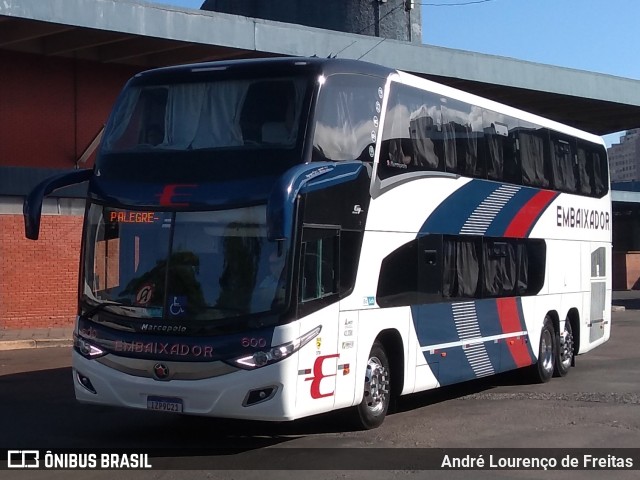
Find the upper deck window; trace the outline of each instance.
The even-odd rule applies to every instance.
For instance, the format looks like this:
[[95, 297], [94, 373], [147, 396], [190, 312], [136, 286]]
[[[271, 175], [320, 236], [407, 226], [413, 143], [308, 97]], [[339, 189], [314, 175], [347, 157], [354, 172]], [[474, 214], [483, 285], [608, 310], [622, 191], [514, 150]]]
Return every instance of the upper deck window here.
[[217, 81], [172, 83], [128, 87], [121, 97], [110, 120], [103, 146], [104, 152], [115, 152], [157, 148], [161, 149], [184, 150], [254, 147], [258, 145], [290, 148], [296, 145], [307, 81], [302, 77], [237, 79]]
[[606, 154], [603, 147], [528, 121], [412, 86], [393, 82], [390, 87], [381, 141], [377, 174], [383, 180], [394, 176], [417, 171], [436, 171], [582, 195], [601, 197], [607, 193], [608, 173]]
[[340, 74], [328, 77], [320, 92], [318, 102], [313, 143], [314, 151], [314, 160], [344, 161], [349, 160], [360, 160], [373, 162], [383, 96], [384, 80], [373, 76]]

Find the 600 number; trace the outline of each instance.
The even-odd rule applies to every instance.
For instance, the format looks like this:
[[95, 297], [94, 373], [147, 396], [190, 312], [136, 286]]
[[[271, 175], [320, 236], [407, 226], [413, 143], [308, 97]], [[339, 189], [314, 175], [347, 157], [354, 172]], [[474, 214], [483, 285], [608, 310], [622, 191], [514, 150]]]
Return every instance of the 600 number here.
[[242, 346], [246, 348], [251, 347], [257, 348], [261, 348], [266, 346], [266, 340], [263, 338], [248, 337], [244, 337], [241, 341]]

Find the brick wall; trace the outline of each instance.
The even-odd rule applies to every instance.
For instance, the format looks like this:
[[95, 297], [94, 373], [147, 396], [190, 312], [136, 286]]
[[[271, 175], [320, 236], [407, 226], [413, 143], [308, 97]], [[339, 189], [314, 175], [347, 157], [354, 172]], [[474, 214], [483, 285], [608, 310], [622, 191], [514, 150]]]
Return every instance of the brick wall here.
[[[0, 166], [9, 166], [39, 168], [71, 168], [106, 120], [113, 102], [126, 81], [142, 67], [99, 63], [70, 58], [52, 57], [0, 50], [0, 84], [4, 92], [0, 96]], [[40, 240], [30, 241], [25, 239], [22, 215], [0, 214], [0, 329], [68, 326], [73, 324], [77, 306], [77, 282], [82, 216], [42, 216]], [[0, 191], [0, 196], [15, 194]], [[92, 166], [91, 159], [86, 166]]]
[[640, 252], [628, 251], [614, 251], [612, 268], [613, 272], [613, 283], [612, 288], [615, 290], [640, 290]]
[[76, 315], [79, 259], [83, 217], [77, 216], [42, 215], [40, 237], [38, 241], [27, 240], [24, 236], [24, 225], [22, 215], [0, 215], [0, 329], [37, 328], [71, 326]]

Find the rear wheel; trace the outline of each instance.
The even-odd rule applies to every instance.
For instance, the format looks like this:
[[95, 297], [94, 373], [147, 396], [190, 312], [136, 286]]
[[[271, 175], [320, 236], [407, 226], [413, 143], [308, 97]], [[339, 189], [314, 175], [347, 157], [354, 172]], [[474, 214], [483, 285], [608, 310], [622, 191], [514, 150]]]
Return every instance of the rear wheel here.
[[372, 348], [368, 359], [365, 377], [364, 392], [362, 401], [357, 408], [357, 415], [358, 425], [365, 429], [371, 429], [380, 426], [383, 422], [389, 407], [390, 399], [390, 371], [388, 359], [384, 349], [380, 343], [376, 341]]
[[554, 366], [556, 362], [556, 349], [555, 332], [551, 318], [547, 316], [545, 318], [540, 338], [538, 357], [536, 364], [532, 365], [531, 372], [533, 379], [536, 383], [544, 383], [549, 381], [553, 375], [554, 371]]
[[572, 329], [569, 319], [564, 322], [565, 323], [563, 332], [560, 335], [558, 340], [557, 353], [555, 360], [554, 375], [561, 378], [567, 374], [572, 364], [574, 355], [574, 341]]

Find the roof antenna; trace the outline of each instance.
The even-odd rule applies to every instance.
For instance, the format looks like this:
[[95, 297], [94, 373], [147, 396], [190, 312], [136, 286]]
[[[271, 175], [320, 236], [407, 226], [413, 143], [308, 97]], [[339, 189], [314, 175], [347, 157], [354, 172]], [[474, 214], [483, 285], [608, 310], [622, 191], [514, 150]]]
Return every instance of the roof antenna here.
[[339, 54], [340, 54], [347, 49], [353, 45], [358, 41], [356, 39], [349, 44], [344, 47], [332, 56], [331, 55], [327, 58], [337, 58]]
[[357, 60], [361, 60], [362, 58], [368, 54], [386, 40], [386, 38], [382, 38], [381, 40], [368, 50], [360, 56]]

